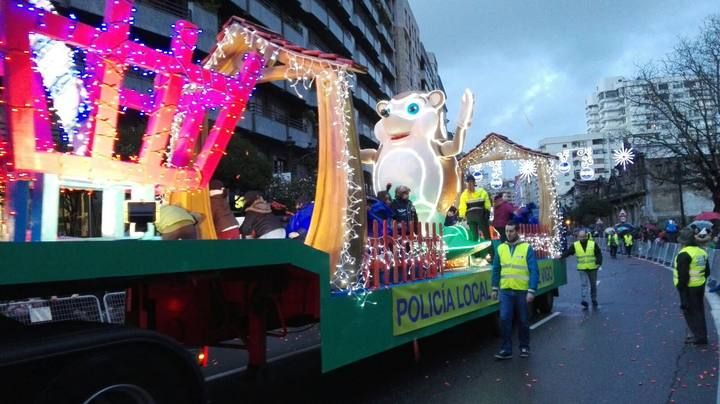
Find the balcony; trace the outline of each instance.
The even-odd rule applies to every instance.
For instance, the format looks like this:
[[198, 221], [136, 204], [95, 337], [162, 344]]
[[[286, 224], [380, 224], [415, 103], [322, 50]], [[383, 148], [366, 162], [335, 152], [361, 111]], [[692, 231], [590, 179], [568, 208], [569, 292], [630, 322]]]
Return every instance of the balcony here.
[[155, 9], [160, 10], [173, 15], [184, 19], [188, 19], [189, 15], [188, 0], [138, 0], [137, 3], [138, 5], [142, 4], [146, 4], [151, 7]]
[[267, 2], [255, 0], [249, 2], [249, 14], [251, 15], [267, 27], [276, 32], [282, 32], [282, 19], [273, 7], [270, 6]]

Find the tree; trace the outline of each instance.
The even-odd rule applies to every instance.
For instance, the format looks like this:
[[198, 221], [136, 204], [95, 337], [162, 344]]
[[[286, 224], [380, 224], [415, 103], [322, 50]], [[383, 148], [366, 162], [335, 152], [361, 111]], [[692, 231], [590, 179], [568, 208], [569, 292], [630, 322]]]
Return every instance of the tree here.
[[268, 188], [268, 197], [283, 204], [293, 212], [295, 209], [295, 203], [299, 202], [306, 203], [314, 201], [317, 177], [315, 173], [304, 177], [293, 176], [290, 182], [278, 176], [274, 177]]
[[608, 201], [594, 197], [585, 197], [580, 202], [577, 207], [572, 210], [569, 214], [569, 217], [577, 224], [585, 226], [590, 226], [594, 224], [598, 218], [608, 217], [612, 211], [612, 206]]
[[272, 165], [269, 160], [260, 153], [258, 149], [247, 140], [240, 135], [235, 134], [231, 139], [226, 150], [226, 154], [221, 160], [215, 173], [214, 178], [221, 180], [227, 187], [236, 191], [260, 190], [264, 190], [268, 187], [272, 180]]
[[[648, 158], [660, 158], [682, 163], [680, 173], [674, 173], [676, 166], [658, 172], [652, 171], [647, 173], [660, 182], [681, 183], [694, 188], [708, 190], [712, 195], [714, 210], [720, 213], [720, 15], [712, 15], [706, 19], [698, 36], [691, 39], [682, 39], [671, 53], [659, 62], [647, 64], [639, 69], [638, 85], [626, 94], [632, 105], [649, 116], [648, 130], [641, 133], [633, 133], [628, 136], [635, 146], [643, 148]], [[653, 121], [662, 122], [661, 126], [653, 125]]]

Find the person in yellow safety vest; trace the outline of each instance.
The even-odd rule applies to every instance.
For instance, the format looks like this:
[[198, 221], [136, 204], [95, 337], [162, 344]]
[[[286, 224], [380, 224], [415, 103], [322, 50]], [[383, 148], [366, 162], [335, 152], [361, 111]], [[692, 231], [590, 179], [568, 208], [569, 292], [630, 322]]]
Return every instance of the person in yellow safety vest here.
[[608, 246], [610, 250], [610, 254], [612, 258], [616, 259], [617, 255], [617, 251], [619, 246], [619, 238], [616, 232], [613, 230], [608, 236]]
[[680, 306], [690, 332], [684, 343], [698, 345], [707, 345], [707, 331], [704, 307], [704, 294], [706, 280], [710, 273], [708, 253], [698, 246], [692, 228], [684, 228], [679, 232], [678, 242], [684, 246], [675, 257], [673, 271], [673, 282], [678, 291], [680, 298]]
[[467, 188], [461, 193], [458, 214], [461, 220], [466, 220], [469, 227], [469, 237], [471, 241], [478, 241], [478, 231], [481, 231], [484, 239], [490, 239], [489, 228], [489, 214], [491, 206], [490, 198], [486, 190], [482, 187], [476, 188], [475, 178], [471, 175], [467, 175], [466, 180]]
[[633, 236], [632, 234], [628, 232], [623, 237], [624, 244], [625, 246], [626, 254], [629, 258], [631, 256], [634, 240], [633, 241]]
[[598, 308], [597, 295], [597, 273], [602, 264], [602, 254], [600, 249], [593, 240], [588, 240], [588, 236], [586, 230], [580, 230], [577, 237], [579, 241], [575, 241], [562, 255], [561, 260], [571, 255], [575, 255], [577, 259], [577, 268], [581, 282], [581, 304], [584, 311], [588, 309], [587, 295], [588, 285], [590, 288], [590, 295], [593, 307]]
[[502, 342], [501, 349], [494, 357], [499, 360], [512, 358], [512, 334], [513, 316], [517, 314], [520, 324], [518, 329], [520, 356], [525, 358], [530, 355], [530, 338], [528, 304], [533, 302], [538, 285], [539, 273], [537, 261], [533, 250], [529, 243], [520, 240], [516, 222], [510, 221], [505, 226], [507, 241], [499, 246], [492, 263], [492, 292], [491, 296], [493, 300], [500, 298], [500, 313]]

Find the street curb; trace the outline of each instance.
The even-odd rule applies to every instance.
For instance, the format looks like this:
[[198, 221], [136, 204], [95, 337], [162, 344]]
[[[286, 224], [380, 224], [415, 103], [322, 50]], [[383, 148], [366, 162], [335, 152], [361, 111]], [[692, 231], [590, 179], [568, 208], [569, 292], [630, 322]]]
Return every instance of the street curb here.
[[[720, 339], [720, 296], [716, 293], [711, 293], [706, 290], [705, 297], [708, 302], [715, 326], [718, 333]], [[716, 403], [720, 404], [720, 378], [718, 384], [718, 388], [716, 398]]]
[[[705, 299], [708, 303], [711, 314], [718, 336], [718, 341], [720, 341], [720, 295], [715, 292], [708, 292], [707, 283], [706, 284], [706, 290], [704, 294]], [[642, 258], [636, 257], [636, 258], [652, 264], [660, 266], [672, 272], [672, 268], [668, 266], [649, 260]], [[718, 386], [716, 390], [716, 404], [720, 404], [720, 377], [718, 380]], [[718, 368], [720, 369], [720, 359]]]

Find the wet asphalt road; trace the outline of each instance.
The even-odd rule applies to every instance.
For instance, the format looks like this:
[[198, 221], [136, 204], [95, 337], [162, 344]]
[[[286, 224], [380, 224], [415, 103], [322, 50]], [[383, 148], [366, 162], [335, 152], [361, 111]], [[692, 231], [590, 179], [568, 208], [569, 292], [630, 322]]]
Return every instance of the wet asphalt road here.
[[710, 344], [703, 348], [684, 345], [685, 329], [670, 271], [660, 266], [636, 259], [607, 260], [598, 277], [599, 310], [583, 312], [579, 304], [579, 282], [573, 257], [568, 262], [568, 285], [562, 287], [553, 307], [557, 315], [531, 332], [532, 356], [528, 359], [515, 358], [497, 363], [492, 357], [499, 345], [499, 339], [491, 333], [492, 325], [485, 321], [473, 322], [420, 341], [421, 361], [414, 363], [412, 345], [401, 347], [324, 375], [320, 373], [320, 354], [317, 348], [273, 363], [255, 379], [242, 372], [208, 382], [209, 400], [214, 404], [255, 402], [362, 403], [706, 403], [716, 403], [718, 378], [717, 333], [708, 309], [707, 316]]

